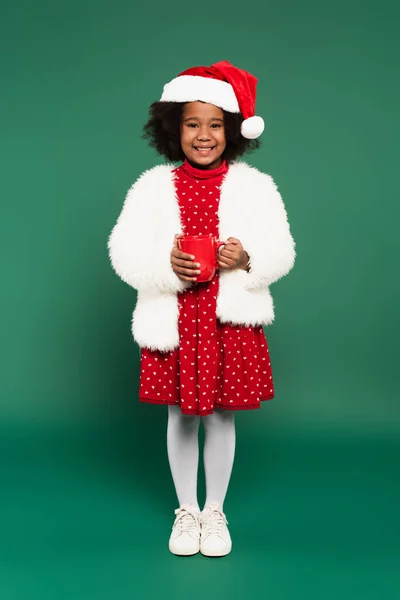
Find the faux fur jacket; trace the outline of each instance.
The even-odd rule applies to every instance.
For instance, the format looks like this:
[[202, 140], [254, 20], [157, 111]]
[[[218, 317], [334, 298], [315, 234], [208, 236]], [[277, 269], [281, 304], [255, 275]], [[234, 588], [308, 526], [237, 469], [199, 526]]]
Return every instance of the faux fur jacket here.
[[[137, 290], [137, 301], [132, 320], [133, 337], [140, 347], [169, 351], [179, 346], [178, 323], [178, 294], [193, 283], [181, 281], [172, 270], [170, 258], [174, 235], [182, 232], [179, 208], [173, 178], [174, 165], [160, 165], [144, 172], [128, 191], [122, 210], [108, 240], [109, 255], [113, 268], [122, 280]], [[220, 321], [250, 326], [271, 324], [274, 319], [274, 308], [269, 286], [290, 271], [295, 261], [295, 244], [291, 234], [283, 201], [272, 178], [243, 162], [236, 162], [231, 164], [222, 184], [218, 211], [220, 240], [235, 237], [239, 239], [250, 258], [250, 273], [243, 270], [221, 270], [219, 290], [217, 301], [217, 316]]]

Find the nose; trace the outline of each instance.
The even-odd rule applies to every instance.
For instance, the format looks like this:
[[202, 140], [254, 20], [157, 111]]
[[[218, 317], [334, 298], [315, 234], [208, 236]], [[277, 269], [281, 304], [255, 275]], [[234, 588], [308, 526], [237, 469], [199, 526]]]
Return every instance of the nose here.
[[207, 141], [211, 139], [211, 135], [208, 127], [206, 126], [204, 126], [199, 128], [197, 137], [199, 141]]

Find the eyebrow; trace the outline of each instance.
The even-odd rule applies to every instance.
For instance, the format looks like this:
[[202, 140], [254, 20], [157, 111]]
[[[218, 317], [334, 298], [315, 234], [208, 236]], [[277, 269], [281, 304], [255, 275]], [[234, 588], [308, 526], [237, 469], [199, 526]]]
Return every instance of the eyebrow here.
[[[189, 120], [194, 120], [199, 119], [199, 117], [193, 116], [194, 117], [189, 117], [185, 119], [184, 118], [184, 122], [188, 121]], [[223, 122], [223, 119], [221, 118], [214, 117], [209, 120], [219, 121]]]

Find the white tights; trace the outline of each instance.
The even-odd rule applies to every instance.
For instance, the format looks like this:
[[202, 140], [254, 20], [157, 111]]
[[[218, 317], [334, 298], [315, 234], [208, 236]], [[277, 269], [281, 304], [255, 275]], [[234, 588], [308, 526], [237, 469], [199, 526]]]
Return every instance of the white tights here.
[[213, 502], [218, 502], [222, 508], [228, 487], [233, 465], [235, 450], [235, 424], [233, 411], [215, 409], [213, 414], [202, 417], [195, 415], [183, 415], [179, 406], [169, 405], [168, 409], [167, 446], [169, 462], [179, 504], [190, 503], [199, 509], [197, 497], [197, 483], [199, 456], [198, 432], [201, 417], [203, 422], [205, 434], [204, 447], [204, 462], [206, 485], [206, 504]]

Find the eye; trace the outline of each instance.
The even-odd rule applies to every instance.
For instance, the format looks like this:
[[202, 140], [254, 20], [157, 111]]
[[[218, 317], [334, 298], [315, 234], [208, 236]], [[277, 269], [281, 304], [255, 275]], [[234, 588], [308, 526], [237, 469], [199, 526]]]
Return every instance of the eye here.
[[187, 123], [188, 127], [193, 127], [191, 128], [197, 127], [197, 124], [195, 123], [188, 123], [188, 125]]
[[221, 128], [222, 126], [221, 124], [215, 123], [213, 125], [212, 123], [212, 128]]

